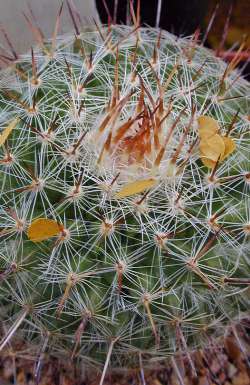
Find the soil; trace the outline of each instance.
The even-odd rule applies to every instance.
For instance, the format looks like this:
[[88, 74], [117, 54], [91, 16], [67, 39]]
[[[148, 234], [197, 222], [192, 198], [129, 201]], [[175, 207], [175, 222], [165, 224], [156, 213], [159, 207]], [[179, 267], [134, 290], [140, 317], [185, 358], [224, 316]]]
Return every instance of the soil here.
[[[174, 366], [169, 363], [159, 366], [156, 365], [154, 369], [148, 370], [141, 368], [130, 371], [107, 373], [105, 381], [103, 385], [250, 385], [250, 339], [246, 334], [243, 343], [240, 348], [235, 338], [231, 334], [222, 345], [221, 341], [209, 349], [196, 351], [192, 355], [192, 361], [196, 369], [197, 377], [192, 375], [188, 361], [184, 356], [176, 357], [175, 362], [178, 368], [179, 378]], [[96, 370], [85, 374], [79, 372], [74, 365], [70, 361], [64, 362], [54, 358], [47, 362], [41, 361], [41, 370], [39, 374], [39, 378], [35, 382], [34, 375], [35, 362], [28, 358], [29, 354], [26, 348], [20, 345], [15, 347], [17, 350], [13, 348], [6, 350], [0, 358], [0, 385], [7, 385], [99, 385], [101, 375], [101, 371]]]

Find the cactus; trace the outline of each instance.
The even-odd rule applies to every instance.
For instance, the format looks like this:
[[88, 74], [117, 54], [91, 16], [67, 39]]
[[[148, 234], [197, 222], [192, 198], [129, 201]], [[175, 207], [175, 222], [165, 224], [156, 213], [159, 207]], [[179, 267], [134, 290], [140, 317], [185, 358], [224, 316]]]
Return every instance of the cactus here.
[[249, 238], [250, 230], [249, 199], [250, 173], [248, 155], [249, 137], [249, 85], [236, 69], [237, 57], [227, 64], [199, 44], [197, 34], [188, 38], [180, 38], [159, 29], [139, 27], [135, 20], [135, 26], [96, 26], [71, 35], [57, 36], [58, 22], [53, 38], [45, 42], [39, 30], [34, 28], [39, 44], [29, 53], [16, 57], [12, 64], [0, 73], [0, 205], [0, 299], [2, 334], [0, 349], [4, 350], [15, 339], [25, 341], [32, 351], [37, 379], [44, 355], [69, 359], [89, 368], [99, 365], [102, 369], [100, 384], [104, 382], [107, 369], [145, 367], [170, 359], [178, 372], [175, 357], [185, 358], [192, 373], [196, 375], [191, 353], [224, 335], [247, 313], [249, 288]]

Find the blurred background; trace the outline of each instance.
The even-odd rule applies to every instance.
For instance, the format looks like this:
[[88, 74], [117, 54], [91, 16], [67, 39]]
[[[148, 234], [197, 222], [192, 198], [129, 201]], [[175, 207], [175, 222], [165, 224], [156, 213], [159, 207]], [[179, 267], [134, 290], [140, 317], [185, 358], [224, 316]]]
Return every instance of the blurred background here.
[[[20, 53], [28, 50], [34, 41], [32, 34], [25, 20], [24, 13], [30, 17], [32, 12], [38, 24], [46, 36], [51, 36], [55, 25], [55, 19], [62, 1], [63, 0], [0, 0], [0, 26], [4, 28], [8, 34], [16, 50]], [[93, 24], [93, 17], [97, 19], [97, 14], [94, 0], [74, 0], [75, 7], [79, 12], [85, 24]], [[71, 19], [65, 2], [61, 22], [61, 33], [72, 31], [73, 28]], [[0, 47], [2, 45], [6, 46], [6, 42], [2, 32], [0, 32]]]
[[[200, 38], [206, 46], [215, 50], [217, 54], [227, 60], [231, 59], [244, 39], [245, 41], [245, 46], [241, 55], [241, 59], [239, 64], [242, 68], [244, 75], [249, 78], [250, 71], [250, 67], [249, 63], [250, 57], [249, 51], [250, 47], [250, 0], [145, 0], [141, 0], [141, 22], [152, 26], [156, 25], [175, 34], [184, 36], [192, 34], [199, 28], [201, 33]], [[107, 22], [108, 17], [114, 17], [118, 23], [126, 23], [129, 8], [127, 0], [96, 0], [97, 9], [102, 22]], [[137, 0], [133, 2], [136, 7]], [[230, 53], [225, 51], [230, 50]]]
[[[141, 0], [141, 24], [153, 26], [158, 25], [162, 28], [179, 35], [190, 35], [199, 27], [203, 35], [205, 45], [214, 49], [222, 56], [232, 46], [232, 53], [226, 59], [230, 59], [244, 37], [246, 44], [241, 59], [240, 66], [243, 66], [244, 74], [249, 77], [250, 69], [249, 65], [250, 31], [249, 21], [250, 9], [250, 0]], [[27, 51], [34, 42], [32, 34], [25, 20], [24, 13], [29, 17], [34, 19], [46, 36], [50, 36], [53, 30], [57, 13], [63, 0], [0, 0], [0, 27], [5, 30], [0, 31], [0, 55], [8, 46], [5, 33], [7, 33], [17, 53]], [[107, 23], [109, 19], [121, 23], [127, 23], [130, 1], [136, 6], [138, 0], [64, 0], [61, 24], [61, 33], [70, 32], [73, 27], [67, 4], [71, 5], [72, 9], [79, 12], [84, 25], [93, 24], [93, 19]]]

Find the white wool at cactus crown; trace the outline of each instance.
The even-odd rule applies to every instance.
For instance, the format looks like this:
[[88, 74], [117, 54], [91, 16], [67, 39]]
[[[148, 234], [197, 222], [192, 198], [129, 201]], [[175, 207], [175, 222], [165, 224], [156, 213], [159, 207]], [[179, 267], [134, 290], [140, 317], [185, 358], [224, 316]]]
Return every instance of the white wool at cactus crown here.
[[[55, 24], [56, 16], [62, 2], [61, 0], [0, 0], [0, 27], [5, 29], [14, 46], [16, 51], [20, 53], [27, 51], [34, 42], [34, 39], [25, 20], [23, 13], [30, 15], [29, 4], [33, 13], [45, 35], [50, 36], [53, 30]], [[89, 24], [93, 23], [93, 18], [98, 21], [98, 16], [96, 10], [94, 0], [74, 0], [74, 3], [84, 22]], [[73, 30], [72, 22], [67, 11], [67, 5], [65, 1], [60, 28], [61, 34]], [[0, 30], [0, 49], [6, 45], [3, 34]]]

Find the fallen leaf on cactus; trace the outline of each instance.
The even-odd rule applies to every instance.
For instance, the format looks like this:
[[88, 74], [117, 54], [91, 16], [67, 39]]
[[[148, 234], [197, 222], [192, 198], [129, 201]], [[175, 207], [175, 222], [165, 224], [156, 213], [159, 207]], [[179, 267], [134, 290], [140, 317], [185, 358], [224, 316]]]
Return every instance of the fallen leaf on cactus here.
[[60, 226], [55, 220], [43, 218], [38, 218], [32, 222], [28, 229], [28, 237], [31, 241], [36, 242], [40, 242], [48, 239], [59, 234], [61, 230]]
[[199, 131], [199, 135], [201, 138], [202, 139], [206, 139], [213, 136], [218, 133], [219, 129], [219, 125], [217, 121], [214, 119], [208, 116], [200, 116], [198, 119]]
[[225, 152], [225, 145], [223, 139], [220, 135], [216, 134], [211, 137], [206, 139], [202, 139], [200, 143], [200, 147], [201, 159], [206, 158], [215, 162], [223, 156]]
[[139, 180], [125, 185], [115, 196], [117, 198], [122, 198], [127, 197], [143, 192], [148, 189], [152, 188], [156, 183], [156, 180], [152, 178], [148, 178], [150, 179]]
[[231, 138], [227, 137], [221, 137], [224, 142], [225, 148], [224, 154], [223, 155], [221, 159], [222, 160], [223, 160], [227, 157], [233, 152], [235, 151], [236, 147], [235, 143]]
[[219, 128], [218, 122], [214, 119], [210, 117], [206, 116], [201, 116], [198, 118], [199, 130], [199, 135], [201, 139], [200, 145], [200, 149], [201, 159], [204, 165], [209, 168], [213, 168], [218, 160], [221, 162], [235, 150], [235, 145], [234, 141], [230, 138], [222, 136], [218, 134]]
[[3, 145], [8, 138], [11, 133], [18, 123], [20, 119], [18, 118], [14, 118], [10, 123], [3, 131], [0, 135], [0, 146]]
[[217, 162], [205, 157], [206, 156], [201, 155], [201, 159], [204, 165], [209, 168], [213, 169], [215, 166]]

